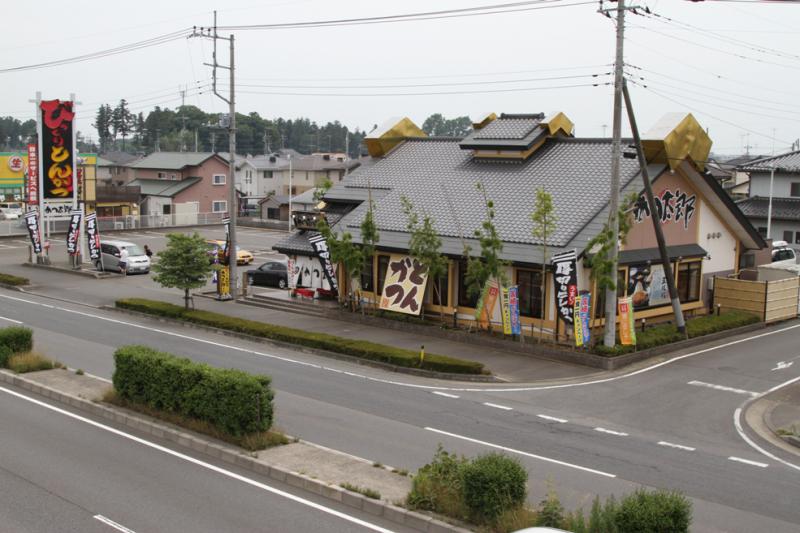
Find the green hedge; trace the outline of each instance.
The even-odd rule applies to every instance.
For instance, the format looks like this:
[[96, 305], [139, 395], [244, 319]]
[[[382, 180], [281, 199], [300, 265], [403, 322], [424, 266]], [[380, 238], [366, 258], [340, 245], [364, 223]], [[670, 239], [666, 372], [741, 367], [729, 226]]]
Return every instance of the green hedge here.
[[28, 328], [20, 326], [13, 326], [0, 329], [0, 344], [8, 347], [13, 353], [17, 353], [31, 351], [33, 347], [33, 331]]
[[5, 345], [0, 344], [0, 368], [8, 368], [8, 362], [11, 357], [14, 353], [11, 348]]
[[269, 376], [247, 374], [239, 370], [215, 368], [143, 346], [134, 345], [120, 347], [114, 354], [116, 368], [112, 379], [115, 389], [121, 398], [156, 409], [167, 411], [208, 422], [230, 435], [237, 436], [266, 431], [271, 427], [273, 418], [272, 394]]
[[479, 457], [464, 465], [461, 472], [463, 486], [462, 491], [465, 505], [469, 509], [470, 515], [475, 522], [490, 524], [495, 523], [505, 510], [521, 508], [526, 498], [526, 492], [527, 472], [516, 459], [497, 453], [491, 453]]
[[[349, 339], [328, 334], [307, 331], [229, 316], [214, 312], [194, 310], [187, 311], [183, 307], [163, 302], [141, 299], [123, 299], [115, 302], [118, 307], [166, 317], [182, 319], [194, 323], [247, 334], [259, 337], [296, 344], [404, 367], [420, 367], [418, 352], [360, 340]], [[482, 374], [484, 365], [477, 362], [461, 360], [441, 355], [426, 353], [422, 368], [434, 371], [468, 374]]]
[[29, 280], [26, 278], [4, 273], [0, 273], [0, 284], [15, 286], [21, 286], [29, 284]]
[[692, 503], [682, 493], [660, 490], [649, 492], [643, 489], [639, 490], [622, 498], [617, 509], [614, 521], [620, 533], [683, 533], [688, 532], [692, 517]]

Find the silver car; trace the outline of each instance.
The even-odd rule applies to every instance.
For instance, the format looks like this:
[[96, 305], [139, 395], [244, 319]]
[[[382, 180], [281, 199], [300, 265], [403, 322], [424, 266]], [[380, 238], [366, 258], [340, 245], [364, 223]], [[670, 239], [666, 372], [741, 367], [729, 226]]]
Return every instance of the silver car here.
[[139, 247], [134, 243], [125, 241], [109, 240], [105, 240], [101, 242], [101, 247], [102, 265], [100, 260], [95, 260], [95, 267], [99, 270], [109, 270], [122, 272], [119, 266], [119, 262], [122, 246], [128, 251], [127, 273], [148, 273], [150, 270], [150, 260]]

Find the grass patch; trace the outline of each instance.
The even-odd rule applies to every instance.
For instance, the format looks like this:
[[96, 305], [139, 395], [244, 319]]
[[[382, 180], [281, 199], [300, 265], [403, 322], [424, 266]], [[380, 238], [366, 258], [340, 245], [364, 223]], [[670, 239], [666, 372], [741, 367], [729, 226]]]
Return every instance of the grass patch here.
[[381, 495], [378, 491], [371, 489], [362, 487], [348, 483], [341, 483], [340, 486], [346, 490], [364, 495], [366, 497], [377, 500], [381, 499]]
[[29, 284], [29, 280], [30, 279], [9, 274], [0, 273], [0, 284], [8, 285], [13, 286], [23, 286]]
[[46, 357], [39, 353], [30, 351], [32, 352], [24, 352], [15, 354], [8, 358], [7, 365], [9, 369], [19, 374], [44, 370], [50, 370], [56, 368], [63, 368], [63, 364]]
[[236, 445], [249, 451], [256, 451], [287, 444], [291, 441], [280, 431], [272, 429], [266, 431], [246, 434], [239, 436], [235, 436], [220, 430], [209, 422], [192, 418], [174, 413], [160, 410], [141, 404], [129, 401], [120, 397], [112, 386], [102, 395], [101, 401], [107, 403], [143, 414], [175, 425], [193, 431]]
[[133, 298], [115, 301], [117, 307], [159, 316], [179, 319], [198, 324], [270, 339], [333, 352], [408, 368], [422, 368], [427, 370], [451, 373], [472, 374], [486, 373], [481, 363], [453, 358], [436, 354], [427, 353], [421, 365], [418, 352], [360, 340], [349, 339], [323, 333], [312, 332], [234, 317], [207, 311], [191, 310], [187, 311], [183, 307], [163, 302], [144, 299]]

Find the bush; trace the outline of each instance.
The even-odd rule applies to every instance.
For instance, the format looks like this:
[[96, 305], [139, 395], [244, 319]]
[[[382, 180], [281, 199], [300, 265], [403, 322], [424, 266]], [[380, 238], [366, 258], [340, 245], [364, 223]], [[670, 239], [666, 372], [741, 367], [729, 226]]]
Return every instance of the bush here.
[[522, 507], [526, 497], [526, 491], [527, 473], [518, 461], [502, 454], [491, 453], [479, 457], [463, 466], [462, 475], [464, 502], [469, 511], [472, 518], [478, 523], [493, 524], [506, 509]]
[[0, 368], [6, 368], [8, 365], [8, 361], [14, 353], [11, 348], [3, 344], [0, 344]]
[[661, 490], [651, 492], [641, 489], [622, 498], [616, 511], [614, 521], [620, 533], [684, 533], [688, 531], [691, 520], [691, 502], [680, 493]]
[[[176, 318], [203, 325], [313, 348], [320, 349], [409, 368], [420, 367], [418, 352], [360, 340], [349, 339], [323, 333], [312, 332], [234, 317], [212, 312], [196, 310], [186, 311], [182, 307], [163, 302], [140, 299], [126, 299], [115, 302], [117, 307], [124, 308], [165, 317]], [[440, 355], [426, 353], [422, 367], [428, 370], [452, 373], [479, 374], [483, 373], [483, 365], [477, 362], [461, 360]]]
[[412, 488], [406, 500], [406, 504], [411, 508], [431, 511], [459, 519], [466, 518], [467, 510], [463, 502], [462, 483], [462, 476], [461, 471], [467, 461], [465, 458], [446, 452], [440, 444], [432, 462], [420, 468], [412, 480]]
[[687, 321], [687, 331], [690, 338], [701, 336], [758, 322], [761, 320], [757, 315], [738, 310], [730, 310], [718, 315], [709, 315], [697, 318]]
[[239, 436], [268, 430], [272, 424], [273, 412], [272, 402], [273, 394], [270, 388], [270, 378], [262, 375], [252, 375], [236, 370], [215, 368], [143, 346], [123, 346], [114, 353], [116, 367], [112, 379], [114, 385], [119, 395], [123, 400], [209, 422], [230, 435]]
[[30, 284], [28, 278], [21, 277], [4, 273], [0, 273], [0, 284], [15, 286], [21, 286]]
[[12, 353], [26, 352], [31, 351], [33, 347], [33, 332], [31, 329], [19, 326], [13, 326], [0, 329], [0, 345], [4, 345], [11, 349]]

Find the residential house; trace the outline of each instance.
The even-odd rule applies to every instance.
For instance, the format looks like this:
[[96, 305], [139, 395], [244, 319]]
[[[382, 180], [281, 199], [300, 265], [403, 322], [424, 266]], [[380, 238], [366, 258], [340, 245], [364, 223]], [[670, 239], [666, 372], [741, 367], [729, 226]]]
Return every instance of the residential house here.
[[[260, 213], [261, 218], [273, 220], [288, 221], [290, 210], [289, 196], [285, 195], [272, 195], [259, 201]], [[299, 211], [304, 212], [312, 210], [321, 202], [315, 198], [318, 188], [313, 188], [291, 198], [291, 212]]]
[[122, 186], [131, 180], [129, 166], [144, 157], [139, 154], [132, 154], [125, 152], [117, 151], [102, 153], [98, 158], [98, 180], [100, 184], [105, 185]]
[[[525, 328], [542, 325], [547, 331], [558, 331], [552, 271], [542, 280], [542, 263], [549, 263], [550, 254], [574, 250], [578, 251], [578, 288], [592, 295], [592, 315], [602, 317], [602, 298], [583, 259], [592, 252], [586, 248], [608, 219], [612, 141], [607, 138], [574, 138], [572, 122], [563, 114], [490, 115], [475, 123], [473, 132], [465, 138], [429, 138], [407, 118], [380, 128], [365, 140], [374, 163], [356, 170], [326, 193], [324, 214], [337, 233], [349, 232], [354, 242], [361, 242], [360, 227], [371, 199], [380, 236], [376, 253], [365, 266], [360, 281], [362, 297], [382, 303], [392, 299], [383, 293], [389, 264], [398, 265], [408, 252], [410, 236], [400, 200], [406, 196], [418, 212], [430, 215], [442, 242], [441, 252], [450, 260], [440, 297], [431, 290], [431, 283], [423, 284], [421, 304], [431, 313], [443, 312], [456, 321], [474, 324], [477, 296], [467, 291], [465, 247], [480, 255], [480, 245], [474, 235], [486, 218], [486, 199], [492, 200], [496, 215], [493, 221], [504, 246], [500, 257], [509, 263], [505, 271], [509, 283], [518, 286], [521, 319]], [[682, 307], [686, 313], [703, 313], [707, 308], [712, 276], [737, 272], [739, 255], [747, 250], [763, 248], [766, 244], [718, 183], [703, 169], [712, 142], [692, 116], [671, 114], [643, 136], [647, 165], [657, 199], [659, 220], [664, 232]], [[640, 198], [632, 208], [632, 228], [619, 256], [619, 294], [634, 296], [635, 318], [669, 316], [671, 312], [650, 213], [643, 202], [640, 166], [636, 159], [620, 157], [622, 193], [636, 192]], [[319, 234], [311, 226], [296, 226], [301, 229], [273, 247], [294, 259], [294, 284], [329, 289], [309, 240]], [[553, 196], [557, 226], [548, 243], [548, 258], [543, 257], [542, 241], [533, 237], [531, 216], [538, 188], [543, 188]], [[340, 291], [346, 291], [349, 282], [339, 275]], [[499, 306], [491, 320], [500, 321]]]
[[257, 205], [259, 201], [272, 194], [279, 194], [282, 189], [282, 174], [284, 169], [288, 169], [290, 157], [298, 158], [303, 156], [293, 149], [283, 149], [271, 154], [245, 157], [237, 156], [236, 163], [236, 186], [245, 200], [247, 205]]
[[[764, 157], [747, 163], [739, 167], [740, 171], [749, 173], [750, 186], [748, 198], [738, 202], [738, 206], [763, 236], [776, 240], [784, 240], [800, 254], [800, 151], [793, 151], [770, 157]], [[771, 209], [770, 214], [770, 196], [772, 196]]]

